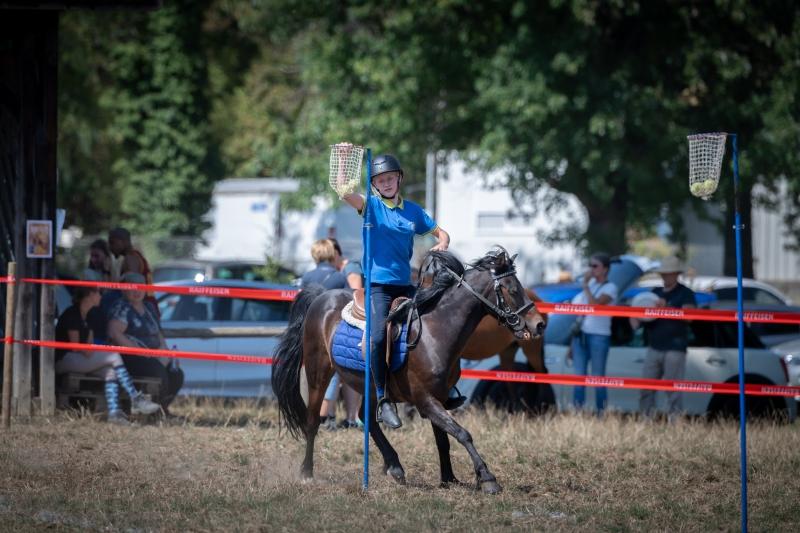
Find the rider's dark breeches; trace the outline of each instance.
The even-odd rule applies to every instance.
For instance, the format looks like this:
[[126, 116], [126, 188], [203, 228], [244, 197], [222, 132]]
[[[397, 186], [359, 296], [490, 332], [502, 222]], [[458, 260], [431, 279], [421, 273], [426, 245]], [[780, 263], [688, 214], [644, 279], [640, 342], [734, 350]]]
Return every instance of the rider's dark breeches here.
[[414, 287], [403, 285], [389, 285], [372, 283], [371, 300], [370, 327], [372, 350], [370, 365], [374, 384], [379, 398], [384, 396], [384, 390], [386, 383], [387, 367], [386, 362], [386, 320], [391, 303], [396, 298], [402, 296], [412, 296]]

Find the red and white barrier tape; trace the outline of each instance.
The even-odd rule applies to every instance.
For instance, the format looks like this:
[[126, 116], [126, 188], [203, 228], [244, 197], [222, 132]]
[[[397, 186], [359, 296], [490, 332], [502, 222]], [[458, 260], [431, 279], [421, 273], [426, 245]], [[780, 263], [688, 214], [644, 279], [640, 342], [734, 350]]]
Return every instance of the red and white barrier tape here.
[[[628, 378], [605, 376], [589, 376], [554, 374], [543, 374], [528, 372], [515, 372], [484, 370], [462, 369], [461, 376], [466, 378], [495, 381], [530, 383], [544, 383], [562, 385], [599, 387], [644, 389], [670, 391], [704, 393], [738, 394], [739, 388], [738, 383], [722, 383], [695, 381], [680, 381], [639, 378]], [[749, 395], [770, 396], [793, 396], [800, 395], [800, 387], [753, 384], [745, 384], [745, 393]]]
[[54, 341], [24, 340], [20, 341], [13, 339], [6, 338], [4, 342], [14, 342], [26, 345], [68, 350], [75, 351], [114, 352], [151, 357], [163, 357], [192, 359], [257, 364], [272, 364], [272, 358], [247, 355], [227, 354], [189, 351], [185, 352], [181, 351], [107, 345], [62, 342]]
[[[659, 318], [677, 320], [725, 321], [734, 322], [738, 320], [738, 311], [728, 310], [690, 309], [661, 307], [657, 308], [574, 304], [537, 302], [536, 307], [540, 312], [562, 314], [612, 316], [638, 318]], [[800, 324], [800, 313], [777, 312], [767, 311], [744, 311], [743, 316], [744, 322], [776, 323]]]
[[[16, 282], [23, 282], [48, 285], [57, 285], [91, 287], [118, 290], [138, 290], [148, 292], [154, 292], [222, 297], [234, 297], [264, 300], [292, 301], [299, 291], [295, 290], [267, 289], [247, 289], [219, 286], [204, 285], [192, 286], [160, 285], [111, 282], [101, 282], [77, 280], [59, 280], [28, 278], [19, 278]], [[6, 283], [15, 281], [7, 277], [0, 279], [0, 283]]]
[[[485, 370], [461, 369], [461, 377], [468, 379], [529, 383], [544, 383], [558, 385], [642, 389], [702, 393], [738, 394], [738, 384], [694, 381], [681, 381], [603, 376], [590, 376]], [[170, 350], [126, 347], [121, 346], [30, 340], [17, 341], [6, 336], [4, 342], [16, 342], [27, 345], [79, 351], [114, 352], [152, 357], [166, 357], [269, 365], [273, 364], [273, 359], [268, 357], [200, 352], [186, 352]], [[745, 384], [745, 393], [749, 395], [791, 397], [800, 395], [800, 387], [754, 384]]]
[[[738, 320], [738, 312], [733, 310], [717, 310], [670, 308], [664, 307], [658, 308], [540, 302], [536, 302], [536, 307], [540, 312], [562, 314], [612, 316], [638, 318], [657, 318], [679, 320], [725, 321], [734, 322]], [[217, 286], [185, 286], [98, 282], [75, 280], [58, 280], [22, 278], [16, 281], [52, 285], [81, 286], [123, 290], [138, 290], [154, 292], [222, 297], [237, 297], [263, 300], [292, 301], [300, 290], [258, 289], [247, 289]], [[800, 324], [800, 313], [764, 311], [744, 311], [743, 316], [744, 322]], [[12, 277], [1, 277], [0, 283], [14, 282]]]

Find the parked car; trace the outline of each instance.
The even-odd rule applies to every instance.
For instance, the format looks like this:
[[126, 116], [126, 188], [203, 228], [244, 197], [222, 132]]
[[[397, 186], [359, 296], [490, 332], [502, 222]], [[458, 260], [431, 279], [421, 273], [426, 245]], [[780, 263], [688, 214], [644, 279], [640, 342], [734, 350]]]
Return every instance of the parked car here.
[[[686, 380], [713, 382], [738, 382], [738, 346], [735, 322], [694, 321], [691, 325], [690, 347], [687, 352]], [[646, 350], [643, 328], [633, 332], [626, 317], [613, 317], [612, 322], [612, 341], [605, 374], [616, 377], [641, 377]], [[768, 348], [748, 326], [745, 336], [745, 356], [746, 382], [751, 383], [786, 385], [789, 379], [786, 366], [781, 354]], [[551, 314], [545, 334], [545, 364], [551, 374], [573, 374], [566, 357], [570, 326], [577, 319], [575, 315]], [[571, 410], [572, 387], [542, 384], [518, 385], [514, 394], [523, 398], [526, 404], [543, 407], [548, 404], [560, 410]], [[689, 415], [736, 415], [738, 411], [738, 398], [734, 395], [684, 393], [684, 408]], [[508, 389], [505, 383], [462, 379], [458, 385], [460, 391], [473, 403], [481, 404], [487, 401], [504, 404], [510, 401]], [[630, 299], [628, 290], [644, 272], [640, 266], [642, 262], [623, 257], [611, 265], [610, 277], [618, 286], [623, 295], [620, 305], [627, 305]], [[797, 407], [790, 398], [750, 396], [747, 401], [753, 415], [774, 414], [794, 420]], [[626, 412], [637, 412], [640, 390], [608, 388], [608, 409]], [[462, 368], [499, 369], [499, 358], [495, 357], [480, 361], [462, 361]], [[516, 358], [517, 370], [530, 370], [520, 351]], [[569, 292], [562, 283], [558, 289], [558, 299], [570, 300]], [[657, 409], [665, 410], [664, 394], [657, 394]], [[548, 291], [533, 287], [538, 294], [547, 299]], [[586, 389], [589, 397], [595, 393], [591, 387]], [[591, 398], [587, 399], [587, 405], [591, 405]]]
[[[778, 344], [771, 348], [782, 356], [786, 365], [789, 377], [789, 385], [800, 387], [800, 339], [797, 339]], [[796, 395], [795, 400], [800, 403], [800, 395]]]
[[[166, 342], [169, 347], [179, 350], [256, 356], [266, 358], [271, 357], [277, 344], [277, 338], [286, 326], [291, 302], [196, 295], [160, 293], [158, 299]], [[185, 381], [180, 395], [244, 397], [270, 397], [272, 393], [270, 385], [271, 366], [230, 362], [181, 359], [180, 364], [184, 372]], [[200, 283], [181, 281], [161, 284], [167, 286], [224, 287], [246, 289], [266, 289], [295, 290], [292, 286], [264, 282], [233, 280], [212, 280]]]
[[[749, 327], [760, 339], [766, 346], [771, 347], [778, 344], [800, 339], [800, 324], [775, 323], [767, 322], [765, 323], [750, 323]], [[743, 307], [745, 311], [756, 311], [800, 313], [800, 306], [788, 306], [781, 304], [758, 304], [751, 302], [744, 302]], [[721, 309], [734, 311], [738, 308], [736, 302], [725, 301], [713, 303], [706, 306], [711, 309]]]
[[[198, 283], [206, 280], [219, 279], [223, 280], [236, 279], [250, 281], [264, 281], [263, 276], [257, 271], [264, 266], [264, 262], [244, 261], [214, 261], [192, 260], [176, 260], [160, 263], [153, 268], [153, 283], [162, 283], [181, 280], [193, 280]], [[279, 267], [278, 275], [282, 277], [296, 278], [297, 274], [285, 267]]]
[[[699, 294], [713, 294], [716, 300], [720, 302], [737, 302], [737, 277], [711, 276], [690, 276], [680, 275], [679, 281]], [[743, 295], [743, 301], [759, 305], [792, 305], [791, 299], [775, 287], [767, 283], [744, 277], [742, 281]], [[653, 275], [648, 275], [639, 280], [637, 287], [648, 288], [662, 286], [661, 276]]]

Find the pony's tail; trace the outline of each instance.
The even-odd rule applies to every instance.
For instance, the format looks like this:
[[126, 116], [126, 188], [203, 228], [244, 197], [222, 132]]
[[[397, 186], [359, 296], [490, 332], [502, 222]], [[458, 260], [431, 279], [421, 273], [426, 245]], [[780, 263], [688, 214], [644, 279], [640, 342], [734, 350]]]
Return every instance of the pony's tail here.
[[322, 287], [313, 285], [300, 291], [296, 297], [290, 310], [288, 326], [280, 338], [274, 355], [271, 382], [272, 388], [278, 402], [279, 416], [293, 437], [306, 436], [305, 423], [307, 416], [307, 408], [302, 398], [300, 390], [300, 375], [303, 356], [303, 327], [306, 313], [313, 300], [325, 291]]

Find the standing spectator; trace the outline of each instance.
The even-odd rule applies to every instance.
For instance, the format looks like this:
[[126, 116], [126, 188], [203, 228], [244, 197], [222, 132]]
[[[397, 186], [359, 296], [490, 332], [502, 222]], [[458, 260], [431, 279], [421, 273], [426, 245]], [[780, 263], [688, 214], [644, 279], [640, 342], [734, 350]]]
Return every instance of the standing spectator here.
[[[683, 320], [656, 319], [650, 322], [644, 322], [648, 346], [642, 377], [652, 379], [681, 380], [684, 376], [689, 330], [688, 323]], [[693, 291], [678, 281], [679, 274], [685, 270], [679, 259], [673, 255], [663, 260], [660, 268], [656, 270], [661, 276], [664, 286], [652, 290], [658, 297], [655, 307], [686, 308], [696, 308], [696, 298]], [[652, 417], [655, 405], [655, 391], [642, 389], [640, 395], [640, 411], [644, 417]], [[675, 391], [667, 391], [668, 412], [671, 420], [682, 411], [682, 393]], [[630, 317], [630, 323], [635, 330], [643, 321]]]
[[[117, 227], [109, 232], [109, 237], [108, 242], [109, 248], [115, 257], [122, 257], [119, 274], [121, 279], [127, 273], [131, 272], [141, 274], [146, 280], [142, 283], [153, 284], [152, 272], [148, 262], [140, 251], [134, 248], [132, 244], [130, 232], [126, 229], [121, 227]], [[148, 291], [145, 295], [145, 300], [151, 303], [152, 307], [158, 318], [160, 317], [154, 293]]]
[[[127, 290], [111, 309], [108, 324], [108, 340], [115, 345], [155, 349], [167, 349], [158, 319], [149, 302], [145, 301], [144, 290]], [[174, 358], [166, 365], [157, 358], [145, 356], [127, 355], [123, 357], [126, 365], [134, 376], [156, 377], [161, 381], [160, 403], [166, 414], [168, 414], [168, 406], [174, 399], [183, 384], [183, 373]], [[144, 284], [144, 277], [139, 273], [129, 272], [122, 276], [122, 283]]]
[[88, 269], [98, 273], [100, 278], [96, 281], [111, 281], [112, 254], [107, 243], [104, 239], [98, 239], [90, 243]]
[[351, 260], [343, 256], [341, 247], [335, 238], [329, 238], [334, 247], [335, 253], [334, 266], [345, 275], [348, 287], [353, 290], [359, 289], [364, 287], [363, 272], [360, 262]]
[[[360, 263], [343, 257], [341, 248], [336, 238], [329, 238], [334, 247], [335, 255], [334, 264], [338, 270], [344, 274], [349, 288], [353, 290], [363, 288], [363, 274]], [[358, 418], [358, 414], [362, 399], [362, 395], [347, 384], [342, 383], [340, 389], [345, 402], [346, 418], [336, 427], [345, 428], [358, 428], [362, 425]], [[321, 415], [327, 419], [335, 418], [336, 403], [338, 390], [337, 386], [340, 381], [338, 371], [332, 379], [325, 396], [321, 410]]]
[[[128, 420], [119, 404], [119, 388], [121, 384], [131, 398], [131, 413], [136, 414], [152, 414], [158, 410], [159, 406], [148, 399], [134, 387], [133, 381], [119, 353], [62, 349], [57, 349], [55, 369], [58, 374], [71, 372], [98, 375], [105, 379], [105, 395], [108, 407], [108, 422], [121, 425], [129, 425]], [[73, 305], [66, 309], [58, 319], [55, 331], [55, 341], [62, 342], [92, 344], [94, 340], [92, 331], [87, 322], [89, 311], [100, 304], [100, 290], [92, 287], [76, 287], [73, 297]]]
[[333, 243], [327, 239], [320, 239], [313, 243], [311, 249], [311, 256], [316, 264], [315, 268], [305, 273], [301, 279], [301, 286], [307, 286], [313, 284], [321, 285], [326, 289], [330, 289], [347, 288], [347, 282], [344, 275], [338, 271], [334, 263], [336, 259], [336, 253]]
[[[336, 267], [334, 263], [337, 259], [334, 244], [330, 239], [319, 239], [312, 244], [311, 255], [316, 264], [315, 268], [302, 276], [301, 281], [301, 288], [314, 284], [323, 286], [326, 290], [347, 288], [347, 282], [345, 276]], [[320, 411], [323, 427], [330, 430], [336, 430], [335, 412], [339, 389], [339, 373], [334, 373], [328, 386]]]
[[[571, 343], [571, 351], [574, 359], [575, 373], [579, 375], [586, 375], [589, 363], [591, 365], [591, 376], [605, 376], [607, 356], [610, 347], [611, 329], [611, 316], [602, 316], [588, 315], [575, 320], [580, 329], [573, 337]], [[610, 265], [610, 257], [604, 253], [595, 253], [590, 257], [589, 268], [583, 277], [581, 292], [572, 299], [573, 304], [610, 305], [617, 299], [618, 289], [614, 283], [608, 280]], [[607, 392], [605, 387], [595, 387], [595, 395], [597, 414], [601, 415], [605, 409], [607, 401]], [[585, 387], [574, 387], [574, 404], [577, 409], [582, 409], [585, 402]]]

